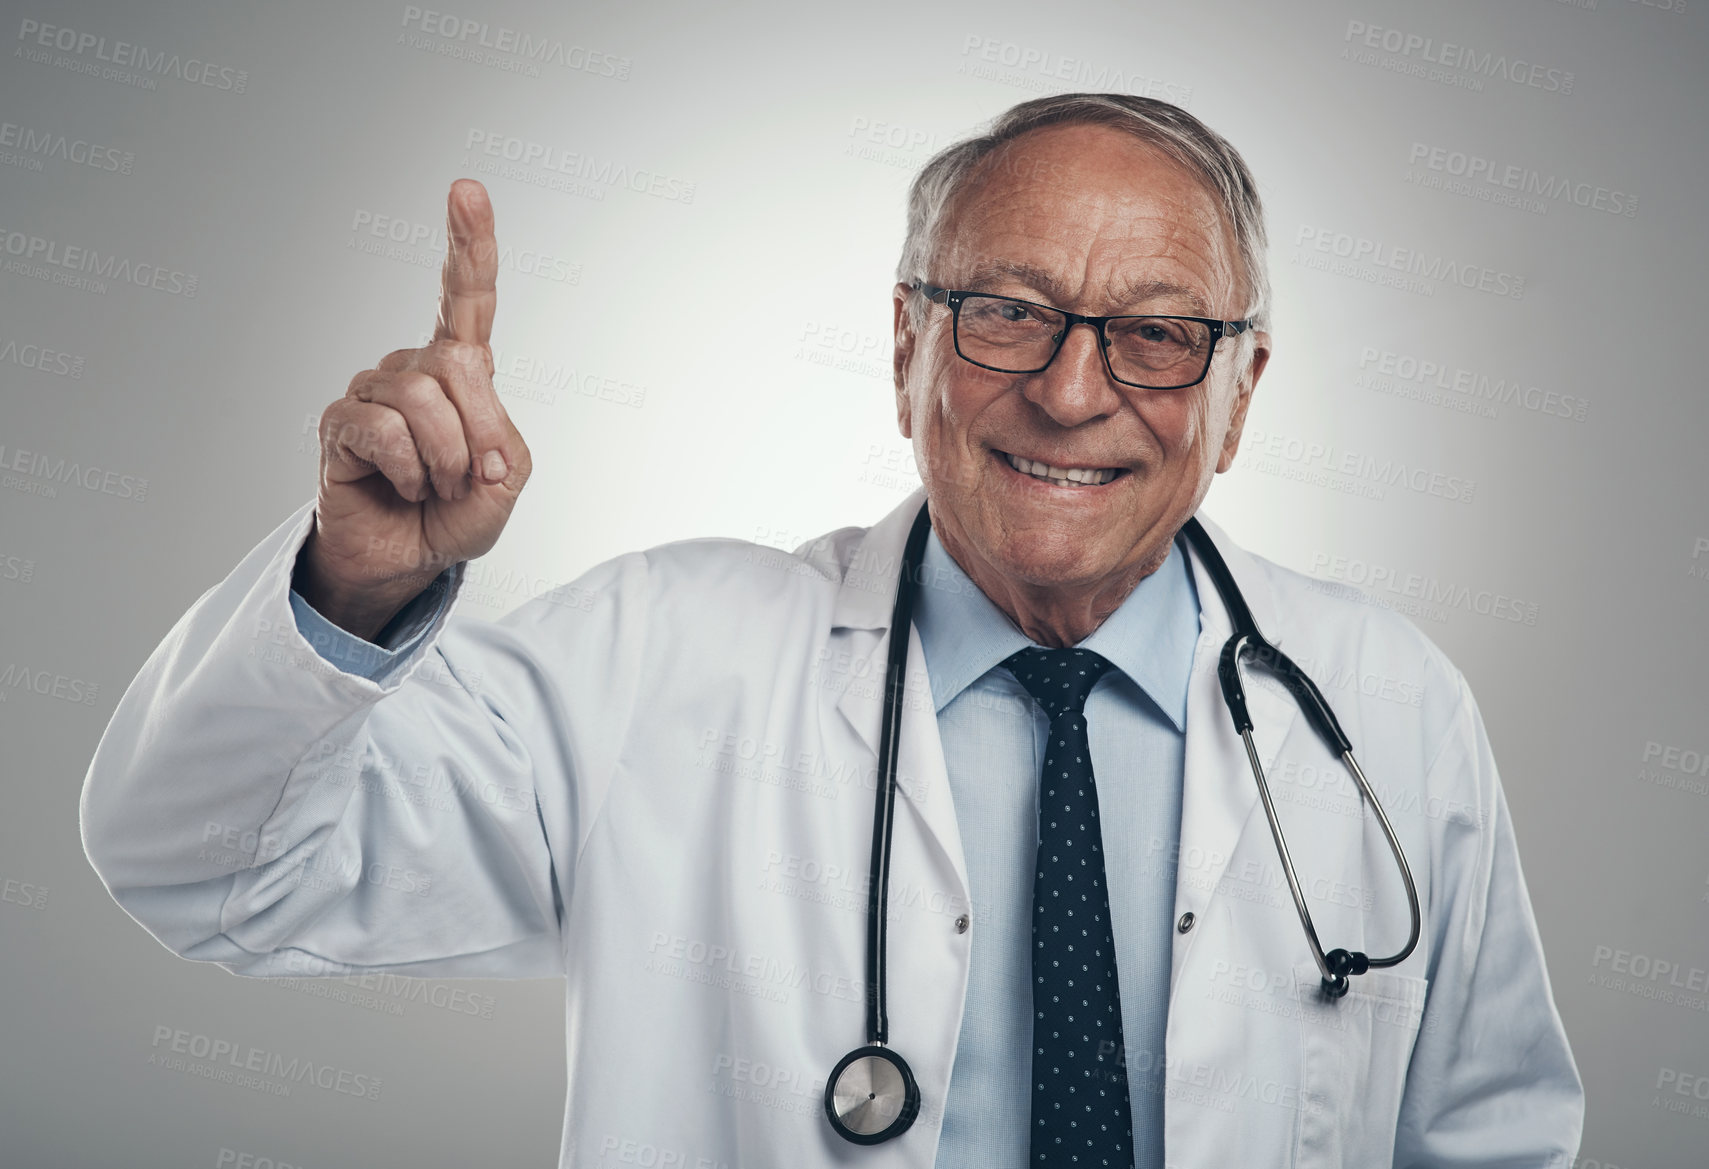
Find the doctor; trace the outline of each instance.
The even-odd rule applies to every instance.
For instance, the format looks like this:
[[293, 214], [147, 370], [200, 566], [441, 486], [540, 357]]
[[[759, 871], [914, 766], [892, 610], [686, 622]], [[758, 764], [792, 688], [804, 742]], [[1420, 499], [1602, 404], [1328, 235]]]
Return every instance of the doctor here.
[[[126, 692], [92, 762], [81, 803], [85, 849], [121, 906], [175, 953], [256, 977], [383, 970], [440, 977], [567, 977], [568, 1072], [562, 1166], [708, 1166], [1567, 1167], [1578, 1148], [1583, 1093], [1551, 992], [1506, 805], [1477, 707], [1459, 671], [1405, 620], [1242, 551], [1200, 516], [1262, 632], [1316, 678], [1385, 805], [1417, 886], [1423, 930], [1409, 956], [1325, 996], [1216, 669], [1234, 620], [1183, 528], [1232, 459], [1270, 348], [1262, 218], [1253, 180], [1232, 146], [1177, 107], [1125, 95], [1071, 95], [1026, 102], [933, 160], [914, 184], [894, 301], [896, 411], [925, 488], [871, 528], [842, 528], [789, 554], [729, 540], [687, 541], [618, 557], [492, 624], [453, 615], [465, 563], [493, 546], [530, 471], [529, 452], [491, 387], [496, 258], [492, 211], [479, 183], [455, 183], [437, 338], [385, 358], [324, 413], [319, 497], [287, 519], [177, 623]], [[1283, 687], [1251, 673], [1246, 688], [1254, 742], [1322, 945], [1393, 955], [1408, 936], [1407, 891], [1368, 804]], [[887, 652], [908, 631], [884, 922], [887, 1044], [912, 1069], [916, 1119], [882, 1144], [845, 1140], [826, 1115], [826, 1077], [868, 1034], [868, 903]], [[904, 542], [930, 501], [910, 631], [890, 628]]]

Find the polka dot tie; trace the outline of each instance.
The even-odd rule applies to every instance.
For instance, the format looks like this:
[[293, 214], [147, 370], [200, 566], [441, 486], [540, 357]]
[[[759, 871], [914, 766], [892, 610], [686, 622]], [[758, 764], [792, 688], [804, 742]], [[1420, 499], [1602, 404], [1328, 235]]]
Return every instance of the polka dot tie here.
[[1134, 1162], [1128, 1083], [1121, 1055], [1123, 1044], [1117, 970], [1084, 705], [1092, 686], [1113, 664], [1091, 650], [1032, 648], [1020, 651], [1003, 662], [1051, 718], [1041, 777], [1033, 925], [1033, 1078], [1030, 1159], [1032, 1166], [1132, 1167]]

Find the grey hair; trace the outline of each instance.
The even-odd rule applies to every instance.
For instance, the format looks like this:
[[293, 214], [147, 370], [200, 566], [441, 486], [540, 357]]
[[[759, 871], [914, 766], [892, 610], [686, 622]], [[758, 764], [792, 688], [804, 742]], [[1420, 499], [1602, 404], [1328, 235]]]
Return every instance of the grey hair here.
[[[1240, 154], [1222, 137], [1180, 107], [1160, 100], [1120, 93], [1072, 93], [1043, 97], [1020, 103], [998, 116], [984, 133], [946, 147], [926, 163], [909, 188], [906, 234], [896, 278], [904, 284], [925, 277], [947, 209], [969, 182], [981, 161], [1001, 146], [1031, 130], [1054, 125], [1092, 124], [1110, 126], [1143, 140], [1199, 178], [1218, 199], [1232, 227], [1248, 298], [1246, 315], [1258, 330], [1268, 329], [1271, 298], [1267, 264], [1267, 243], [1262, 208], [1255, 180]], [[917, 314], [924, 306], [910, 300]]]

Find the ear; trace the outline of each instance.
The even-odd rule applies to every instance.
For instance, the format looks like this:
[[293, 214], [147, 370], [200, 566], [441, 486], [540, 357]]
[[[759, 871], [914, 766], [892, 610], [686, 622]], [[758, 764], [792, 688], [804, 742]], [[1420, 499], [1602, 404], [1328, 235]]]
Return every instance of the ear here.
[[907, 389], [908, 372], [914, 355], [917, 338], [911, 314], [907, 311], [908, 299], [914, 293], [909, 285], [898, 282], [893, 289], [893, 330], [894, 336], [893, 373], [899, 431], [903, 437], [911, 439], [911, 404]]
[[1239, 379], [1236, 398], [1216, 468], [1219, 474], [1232, 468], [1237, 453], [1251, 399], [1270, 355], [1270, 335], [1266, 332], [1254, 332], [1254, 347], [1249, 366]]

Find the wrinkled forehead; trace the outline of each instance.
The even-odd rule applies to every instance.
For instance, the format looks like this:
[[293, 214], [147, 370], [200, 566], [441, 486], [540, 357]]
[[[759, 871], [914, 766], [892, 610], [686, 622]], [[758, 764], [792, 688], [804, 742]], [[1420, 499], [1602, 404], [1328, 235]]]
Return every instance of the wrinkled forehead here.
[[1100, 294], [1126, 300], [1146, 292], [1180, 291], [1208, 313], [1211, 301], [1231, 296], [1241, 287], [1232, 217], [1211, 182], [1139, 136], [1109, 126], [1077, 124], [1036, 129], [999, 145], [979, 161], [945, 205], [935, 233], [932, 261], [935, 271], [968, 287], [1013, 280], [1042, 293], [1068, 296], [1094, 278]]

